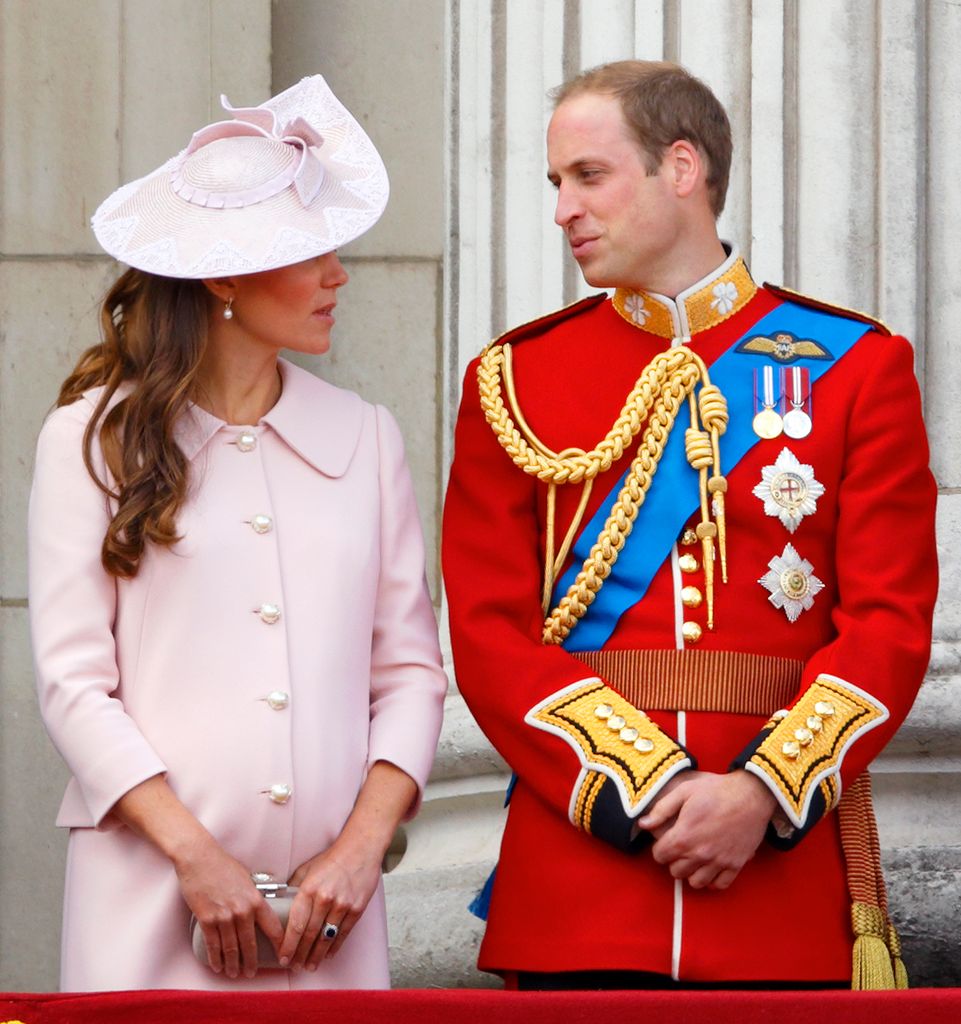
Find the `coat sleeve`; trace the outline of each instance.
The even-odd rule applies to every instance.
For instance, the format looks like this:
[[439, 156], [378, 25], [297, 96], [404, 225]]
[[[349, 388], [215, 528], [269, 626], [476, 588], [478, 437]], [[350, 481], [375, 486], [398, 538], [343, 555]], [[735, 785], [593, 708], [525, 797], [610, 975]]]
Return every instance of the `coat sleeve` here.
[[936, 486], [928, 467], [928, 450], [917, 383], [913, 373], [911, 345], [902, 337], [870, 334], [859, 344], [872, 346], [870, 368], [857, 389], [849, 411], [844, 460], [835, 543], [838, 601], [833, 613], [835, 637], [807, 660], [799, 694], [790, 706], [778, 712], [733, 764], [757, 775], [772, 791], [780, 806], [782, 824], [772, 836], [777, 846], [793, 847], [823, 815], [837, 805], [844, 787], [864, 771], [893, 735], [909, 711], [922, 682], [930, 653], [932, 615], [938, 587], [935, 536]]
[[447, 685], [438, 643], [437, 625], [426, 581], [424, 542], [413, 489], [399, 428], [387, 409], [377, 407], [381, 517], [380, 566], [372, 640], [369, 763], [384, 759], [405, 771], [418, 785], [418, 794], [406, 817], [413, 816], [420, 804], [438, 742]]
[[520, 779], [575, 826], [622, 849], [636, 848], [649, 837], [633, 825], [671, 777], [694, 764], [693, 758], [640, 711], [560, 647], [541, 643], [543, 619], [541, 608], [542, 548], [537, 511], [537, 480], [514, 465], [485, 420], [477, 393], [476, 362], [468, 369], [455, 435], [455, 454], [446, 497], [443, 537], [443, 562], [457, 684], [478, 723]]
[[118, 799], [137, 784], [165, 770], [165, 766], [125, 710], [116, 693], [119, 676], [113, 628], [117, 605], [118, 581], [103, 570], [99, 555], [110, 516], [106, 497], [91, 478], [82, 458], [82, 437], [90, 411], [89, 402], [82, 400], [54, 411], [43, 426], [38, 442], [28, 521], [29, 597], [31, 631], [41, 714], [49, 734], [77, 782], [94, 826], [112, 824], [104, 819]]

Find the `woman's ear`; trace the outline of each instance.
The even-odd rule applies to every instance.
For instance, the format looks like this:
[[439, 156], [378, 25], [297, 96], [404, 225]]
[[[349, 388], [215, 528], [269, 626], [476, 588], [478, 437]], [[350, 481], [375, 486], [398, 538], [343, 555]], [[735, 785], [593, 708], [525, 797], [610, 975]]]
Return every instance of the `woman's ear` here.
[[208, 278], [202, 279], [202, 284], [221, 302], [225, 303], [235, 297], [236, 291], [235, 280], [231, 277], [225, 277], [221, 278]]

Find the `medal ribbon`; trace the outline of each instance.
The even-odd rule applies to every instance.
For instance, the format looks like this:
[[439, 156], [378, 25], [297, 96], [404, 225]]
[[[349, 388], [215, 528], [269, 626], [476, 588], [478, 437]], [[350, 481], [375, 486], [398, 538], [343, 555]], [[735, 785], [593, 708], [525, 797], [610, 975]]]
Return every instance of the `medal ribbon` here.
[[[644, 503], [640, 507], [633, 528], [610, 573], [582, 620], [562, 644], [569, 652], [603, 649], [625, 611], [643, 599], [654, 577], [670, 554], [683, 525], [699, 507], [698, 474], [691, 469], [685, 454], [684, 431], [675, 427], [672, 431]], [[871, 328], [868, 324], [786, 302], [753, 325], [709, 367], [711, 380], [725, 394], [731, 414], [727, 430], [721, 440], [723, 463], [727, 476], [760, 439], [753, 433], [753, 380], [745, 370], [751, 359], [762, 358], [778, 366], [784, 365], [769, 356], [735, 352], [737, 346], [750, 337], [788, 332], [799, 338], [820, 340], [834, 356], [833, 361], [801, 357], [796, 363], [808, 369], [810, 388]], [[572, 585], [609, 515], [611, 501], [623, 485], [627, 470], [613, 485], [595, 515], [583, 526], [572, 548], [572, 563], [555, 585], [552, 604], [556, 605]]]
[[810, 391], [810, 381], [805, 367], [793, 366], [781, 372], [785, 374], [785, 385], [786, 396], [790, 407], [801, 410], [806, 402]]

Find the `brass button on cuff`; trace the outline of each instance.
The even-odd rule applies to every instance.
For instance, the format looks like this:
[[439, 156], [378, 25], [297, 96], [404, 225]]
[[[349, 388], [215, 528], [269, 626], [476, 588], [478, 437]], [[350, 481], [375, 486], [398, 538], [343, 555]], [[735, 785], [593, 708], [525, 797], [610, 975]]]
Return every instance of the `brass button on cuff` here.
[[794, 731], [794, 736], [798, 743], [803, 747], [810, 745], [813, 740], [813, 731], [807, 728], [799, 728]]
[[[648, 744], [649, 740], [639, 738], [640, 734], [637, 728], [627, 725], [626, 720], [622, 715], [615, 714], [612, 705], [604, 703], [595, 707], [594, 712], [595, 716], [605, 722], [610, 730], [618, 733], [620, 739], [626, 743], [633, 744], [638, 751], [647, 752], [647, 748], [643, 748], [637, 744]], [[636, 711], [643, 718], [647, 717], [644, 712]], [[650, 748], [653, 749], [653, 743]]]

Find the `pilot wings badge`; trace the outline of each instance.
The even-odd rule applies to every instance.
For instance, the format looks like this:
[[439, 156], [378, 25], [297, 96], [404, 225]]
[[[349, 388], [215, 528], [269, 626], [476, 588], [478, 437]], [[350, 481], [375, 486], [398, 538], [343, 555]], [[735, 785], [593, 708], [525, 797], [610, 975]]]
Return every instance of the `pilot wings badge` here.
[[734, 350], [739, 353], [768, 356], [783, 365], [794, 363], [800, 359], [823, 360], [834, 360], [833, 356], [826, 347], [812, 339], [800, 339], [790, 332], [780, 330], [771, 336], [757, 335], [749, 338], [740, 343]]

